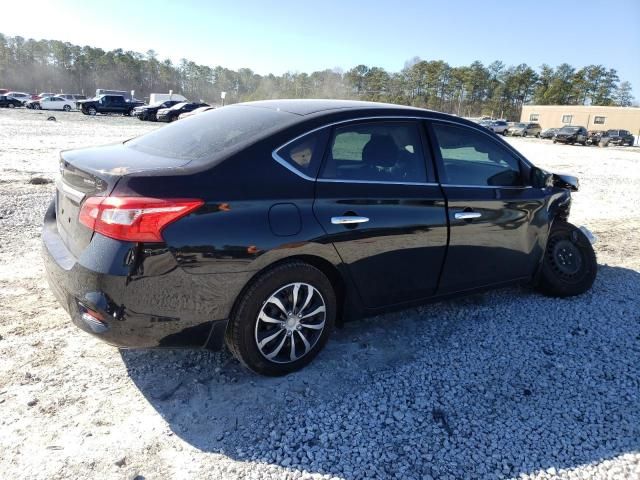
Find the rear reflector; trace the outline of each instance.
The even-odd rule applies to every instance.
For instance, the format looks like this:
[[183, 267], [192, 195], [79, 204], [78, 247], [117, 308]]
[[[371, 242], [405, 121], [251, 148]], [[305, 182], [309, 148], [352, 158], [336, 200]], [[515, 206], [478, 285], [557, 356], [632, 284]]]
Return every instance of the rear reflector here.
[[81, 319], [85, 326], [95, 333], [103, 333], [109, 330], [109, 325], [103, 321], [103, 316], [98, 312], [89, 308], [82, 304], [83, 303], [78, 302], [78, 307]]
[[135, 242], [163, 242], [161, 231], [167, 225], [192, 212], [204, 204], [203, 200], [195, 199], [164, 199], [141, 197], [89, 197], [83, 203], [79, 216], [79, 221], [89, 228], [108, 237], [120, 240]]

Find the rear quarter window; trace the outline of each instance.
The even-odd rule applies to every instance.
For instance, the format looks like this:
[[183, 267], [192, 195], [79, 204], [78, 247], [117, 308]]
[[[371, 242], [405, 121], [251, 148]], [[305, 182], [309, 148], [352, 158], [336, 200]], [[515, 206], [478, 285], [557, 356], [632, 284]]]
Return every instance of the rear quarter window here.
[[323, 128], [323, 129], [307, 134], [292, 141], [279, 149], [275, 152], [276, 160], [284, 164], [287, 168], [292, 169], [308, 177], [315, 179], [318, 173], [329, 134], [330, 128]]

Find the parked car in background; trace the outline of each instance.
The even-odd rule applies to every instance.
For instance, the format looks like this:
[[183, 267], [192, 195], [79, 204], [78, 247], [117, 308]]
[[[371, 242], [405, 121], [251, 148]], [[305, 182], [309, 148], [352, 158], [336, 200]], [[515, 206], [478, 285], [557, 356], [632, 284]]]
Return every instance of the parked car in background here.
[[173, 100], [177, 102], [177, 103], [182, 102], [187, 102], [188, 100], [183, 95], [172, 93], [171, 94], [167, 93], [166, 94], [162, 93], [151, 93], [149, 99], [149, 105], [153, 104], [160, 103], [164, 102], [168, 100]]
[[595, 146], [599, 145], [602, 137], [606, 132], [602, 130], [591, 130], [587, 132], [587, 139], [586, 144], [589, 145], [595, 145]]
[[45, 97], [39, 100], [34, 100], [27, 103], [32, 106], [30, 108], [45, 110], [59, 110], [68, 112], [76, 108], [76, 104], [74, 101], [54, 96], [50, 97]]
[[500, 137], [471, 122], [435, 111], [365, 102], [316, 100], [276, 100], [233, 105], [199, 114], [119, 144], [62, 152], [56, 194], [46, 213], [42, 235], [44, 263], [51, 290], [79, 328], [111, 344], [126, 347], [222, 347], [225, 342], [243, 365], [264, 375], [282, 375], [302, 368], [317, 355], [342, 317], [348, 318], [509, 284], [530, 283], [549, 296], [565, 297], [582, 294], [592, 287], [598, 267], [588, 231], [568, 223], [572, 192], [578, 191], [578, 179], [541, 170]]
[[14, 108], [24, 106], [24, 105], [21, 101], [16, 99], [12, 97], [9, 97], [5, 95], [0, 95], [0, 107], [3, 108]]
[[524, 137], [531, 136], [539, 137], [542, 130], [541, 126], [537, 123], [521, 122], [515, 124], [508, 128], [507, 134], [513, 136], [520, 136]]
[[56, 97], [62, 98], [66, 100], [70, 100], [76, 102], [80, 100], [85, 100], [88, 98], [84, 95], [80, 94], [57, 94]]
[[0, 89], [0, 95], [6, 95], [9, 90], [7, 89]]
[[23, 106], [28, 109], [37, 109], [39, 106], [39, 100], [37, 99], [31, 99], [24, 102]]
[[559, 129], [557, 128], [550, 128], [543, 130], [540, 134], [540, 138], [545, 139], [552, 139], [555, 135]]
[[171, 107], [179, 103], [184, 103], [180, 100], [165, 100], [167, 101], [158, 102], [154, 104], [138, 106], [133, 110], [132, 115], [136, 117], [142, 121], [157, 121], [157, 114], [158, 110]]
[[631, 146], [634, 144], [635, 137], [628, 131], [626, 130], [619, 130], [610, 130], [606, 131], [606, 133], [602, 135], [601, 142], [605, 144], [601, 146], [613, 145], [622, 146], [626, 145]]
[[23, 104], [32, 99], [30, 94], [22, 92], [21, 92], [10, 91], [6, 93], [6, 96], [14, 98], [19, 101]]
[[169, 108], [162, 109], [158, 110], [157, 115], [157, 120], [164, 122], [171, 122], [177, 120], [180, 115], [186, 112], [190, 112], [200, 107], [208, 106], [208, 104], [200, 102], [181, 102]]
[[131, 115], [135, 107], [142, 106], [142, 102], [136, 101], [129, 102], [121, 95], [102, 95], [93, 99], [87, 100], [83, 100], [76, 102], [79, 110], [86, 115], [95, 115], [98, 113], [117, 113], [125, 115]]
[[188, 117], [205, 112], [211, 110], [215, 108], [214, 106], [203, 106], [189, 112], [186, 112], [179, 115], [178, 119], [188, 118]]
[[490, 122], [488, 128], [497, 134], [506, 135], [508, 130], [509, 126], [507, 122], [503, 120], [495, 120]]
[[587, 145], [588, 133], [585, 127], [579, 126], [567, 126], [560, 128], [553, 139], [553, 143], [557, 143], [573, 144], [578, 143], [583, 145]]

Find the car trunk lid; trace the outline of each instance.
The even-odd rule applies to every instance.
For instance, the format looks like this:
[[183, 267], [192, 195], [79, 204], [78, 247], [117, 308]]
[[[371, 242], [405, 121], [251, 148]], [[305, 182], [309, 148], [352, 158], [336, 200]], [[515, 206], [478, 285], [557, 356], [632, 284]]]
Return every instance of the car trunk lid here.
[[58, 231], [64, 243], [77, 259], [90, 242], [95, 232], [79, 221], [79, 215], [84, 201], [90, 197], [110, 195], [121, 178], [126, 174], [181, 167], [188, 161], [155, 156], [129, 148], [122, 144], [108, 146], [61, 152], [60, 177], [56, 183], [55, 209]]

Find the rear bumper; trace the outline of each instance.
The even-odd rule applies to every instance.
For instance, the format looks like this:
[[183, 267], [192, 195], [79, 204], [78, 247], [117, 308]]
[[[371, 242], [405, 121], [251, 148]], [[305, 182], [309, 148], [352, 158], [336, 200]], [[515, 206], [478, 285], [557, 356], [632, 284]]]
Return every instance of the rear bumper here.
[[[47, 278], [52, 291], [78, 328], [116, 346], [131, 348], [170, 347], [206, 347], [219, 350], [223, 344], [227, 318], [235, 299], [246, 281], [245, 274], [194, 275], [187, 273], [177, 265], [173, 256], [163, 245], [161, 249], [118, 241], [96, 234], [79, 259], [75, 258], [66, 247], [58, 233], [55, 218], [55, 210], [52, 206], [47, 212], [43, 230], [43, 257]], [[87, 311], [97, 314], [100, 320], [99, 324], [87, 320]]]

